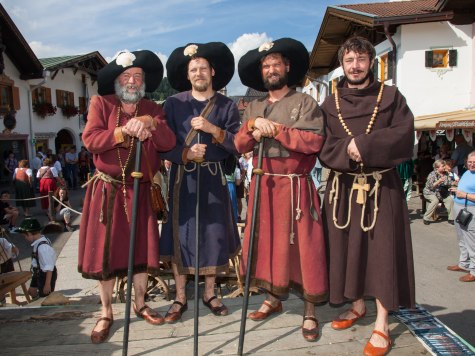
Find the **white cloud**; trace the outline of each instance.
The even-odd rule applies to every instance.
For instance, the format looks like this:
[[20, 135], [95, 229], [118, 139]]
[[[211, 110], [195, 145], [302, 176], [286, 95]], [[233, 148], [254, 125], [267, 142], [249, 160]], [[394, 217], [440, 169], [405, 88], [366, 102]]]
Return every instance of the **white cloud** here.
[[240, 59], [244, 54], [251, 50], [259, 47], [263, 43], [268, 41], [272, 41], [272, 38], [270, 37], [265, 33], [246, 33], [238, 37], [235, 41], [228, 45], [235, 58], [235, 73], [232, 79], [228, 85], [227, 90], [229, 95], [244, 95], [247, 89], [248, 88], [241, 84], [237, 70], [237, 66]]

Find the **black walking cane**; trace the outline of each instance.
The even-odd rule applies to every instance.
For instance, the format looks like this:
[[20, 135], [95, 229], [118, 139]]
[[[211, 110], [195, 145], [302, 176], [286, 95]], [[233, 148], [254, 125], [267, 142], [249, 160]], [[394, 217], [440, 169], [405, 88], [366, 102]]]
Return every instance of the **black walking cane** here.
[[137, 220], [137, 216], [140, 181], [143, 175], [140, 171], [142, 143], [138, 138], [137, 140], [135, 166], [134, 170], [131, 174], [134, 179], [133, 191], [132, 214], [130, 236], [129, 252], [128, 267], [127, 284], [126, 299], [125, 318], [123, 342], [123, 350], [122, 355], [126, 356], [128, 351], [128, 342], [130, 318], [131, 300], [131, 291], [133, 275], [134, 256], [135, 248], [135, 241]]
[[[205, 160], [200, 158], [201, 159], [195, 159], [197, 166], [197, 176], [196, 199], [196, 221], [195, 226], [196, 230], [195, 235], [195, 259], [194, 300], [195, 307], [194, 312], [194, 355], [197, 356], [198, 354], [198, 344], [199, 330], [198, 326], [199, 312], [199, 300], [198, 296], [199, 292], [199, 245], [200, 223], [199, 225], [200, 217], [200, 211], [199, 207], [200, 195], [200, 173], [201, 163]], [[200, 144], [201, 142], [201, 134], [199, 130], [197, 133], [197, 143]]]
[[257, 168], [253, 169], [253, 172], [256, 176], [255, 186], [253, 200], [253, 207], [251, 221], [250, 235], [246, 271], [245, 286], [242, 310], [239, 341], [238, 351], [238, 355], [242, 356], [243, 350], [245, 331], [249, 297], [250, 281], [252, 265], [254, 245], [254, 239], [255, 235], [257, 218], [260, 193], [260, 184], [261, 176], [265, 173], [262, 169], [263, 149], [265, 139], [262, 137], [258, 147], [258, 157]]

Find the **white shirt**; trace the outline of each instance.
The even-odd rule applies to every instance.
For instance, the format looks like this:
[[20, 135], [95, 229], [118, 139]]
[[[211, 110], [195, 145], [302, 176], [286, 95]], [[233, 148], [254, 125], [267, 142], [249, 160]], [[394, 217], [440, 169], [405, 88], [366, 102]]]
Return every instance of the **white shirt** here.
[[55, 168], [57, 170], [58, 174], [62, 171], [62, 169], [61, 162], [58, 160], [54, 163], [53, 168]]
[[[56, 259], [56, 254], [53, 248], [47, 243], [39, 246], [39, 251], [37, 251], [39, 243], [43, 241], [50, 242], [43, 234], [41, 237], [33, 242], [31, 245], [33, 249], [33, 252], [38, 252], [38, 258], [41, 268], [42, 272], [52, 271], [54, 270]], [[38, 267], [36, 260], [37, 259], [33, 258], [31, 263], [32, 267]]]
[[4, 238], [0, 238], [0, 264], [4, 263], [8, 260], [12, 258], [12, 249], [14, 245]]
[[[40, 168], [44, 168], [48, 167], [50, 168], [53, 175], [53, 177], [58, 177], [58, 172], [55, 167], [44, 166]], [[38, 170], [37, 174], [37, 178], [41, 178], [40, 171], [42, 169]]]

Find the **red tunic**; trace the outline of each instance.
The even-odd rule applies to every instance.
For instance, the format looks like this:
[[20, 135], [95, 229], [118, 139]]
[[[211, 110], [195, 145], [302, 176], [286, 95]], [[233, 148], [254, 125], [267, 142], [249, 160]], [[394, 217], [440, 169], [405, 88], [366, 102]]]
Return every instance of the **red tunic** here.
[[[263, 175], [260, 184], [260, 195], [252, 275], [252, 284], [261, 287], [278, 296], [286, 296], [290, 288], [303, 295], [304, 299], [313, 303], [326, 301], [328, 288], [325, 245], [317, 192], [309, 175], [316, 162], [316, 155], [323, 143], [324, 137], [311, 131], [306, 131], [282, 125], [272, 145], [278, 149], [284, 157], [263, 157], [263, 171], [270, 174], [299, 175], [292, 179], [288, 176]], [[245, 274], [249, 245], [251, 220], [256, 177], [252, 177], [248, 210], [243, 246], [243, 260], [241, 273]], [[236, 148], [242, 153], [252, 151], [256, 143], [245, 122], [235, 137]], [[317, 118], [310, 112], [301, 112], [302, 119], [309, 125], [308, 117], [313, 117], [316, 132], [321, 126], [321, 115], [316, 103], [312, 105], [318, 114]], [[295, 97], [282, 99], [279, 105], [293, 108], [294, 103], [300, 103], [302, 99], [311, 100], [309, 96], [301, 97], [302, 93]], [[271, 108], [272, 116], [268, 118], [278, 122], [283, 113], [281, 108]], [[318, 217], [316, 221], [311, 215], [312, 204]], [[256, 117], [251, 108], [247, 113], [248, 117]], [[254, 154], [253, 167], [257, 167], [257, 154]], [[290, 244], [292, 230], [294, 234], [294, 244]], [[297, 218], [298, 214], [297, 209], [301, 209], [301, 215]], [[266, 139], [271, 143], [272, 139]]]
[[[88, 185], [83, 208], [83, 213], [80, 227], [78, 269], [84, 277], [102, 280], [127, 275], [130, 233], [130, 224], [124, 209], [124, 196], [122, 190], [122, 181], [117, 149], [118, 146], [123, 165], [130, 150], [115, 142], [114, 131], [116, 127], [118, 98], [114, 95], [92, 97], [88, 115], [88, 122], [82, 136], [85, 146], [93, 155], [94, 163], [97, 169], [96, 175], [100, 172], [107, 174], [120, 182], [109, 183], [99, 179]], [[144, 156], [142, 153], [141, 170], [144, 174], [140, 184], [135, 251], [134, 273], [147, 271], [156, 275], [159, 270], [159, 236], [157, 220], [151, 209], [149, 175]], [[142, 152], [146, 150], [153, 173], [158, 170], [160, 161], [159, 151], [168, 151], [175, 146], [175, 136], [166, 123], [161, 107], [149, 100], [140, 100], [137, 116], [150, 115], [156, 120], [156, 130], [151, 132], [153, 136], [142, 143]], [[133, 180], [130, 175], [135, 165], [135, 149], [131, 156], [129, 167], [126, 177], [126, 203], [129, 217], [131, 217], [133, 190]], [[119, 126], [125, 125], [126, 117], [122, 113]]]

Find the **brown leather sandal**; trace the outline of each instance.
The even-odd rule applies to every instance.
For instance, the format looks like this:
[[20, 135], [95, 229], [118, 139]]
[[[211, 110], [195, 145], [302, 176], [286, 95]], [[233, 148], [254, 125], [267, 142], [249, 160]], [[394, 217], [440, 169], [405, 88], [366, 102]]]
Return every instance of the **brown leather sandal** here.
[[302, 325], [302, 334], [305, 340], [311, 342], [315, 341], [318, 337], [319, 335], [319, 331], [318, 326], [319, 328], [318, 320], [313, 316], [304, 316], [303, 321], [304, 323], [307, 319], [308, 320], [314, 321], [316, 323], [316, 327], [311, 329], [307, 329], [303, 327], [303, 322]]
[[[163, 317], [158, 313], [154, 311], [148, 306], [145, 304], [138, 312], [134, 303], [133, 308], [135, 313], [137, 317], [144, 319], [144, 320], [153, 325], [159, 325], [164, 324], [165, 321]], [[148, 311], [148, 314], [145, 314], [145, 311]]]
[[228, 309], [222, 302], [220, 306], [215, 307], [211, 305], [211, 301], [218, 298], [217, 297], [215, 294], [214, 296], [207, 300], [206, 302], [203, 297], [202, 300], [203, 304], [209, 308], [214, 315], [219, 316], [223, 316], [228, 315]]
[[103, 317], [102, 317], [97, 320], [95, 325], [97, 326], [100, 321], [107, 321], [108, 323], [107, 327], [99, 331], [94, 331], [94, 328], [91, 334], [91, 340], [93, 344], [97, 344], [102, 343], [108, 338], [110, 329], [113, 323], [113, 318]]

